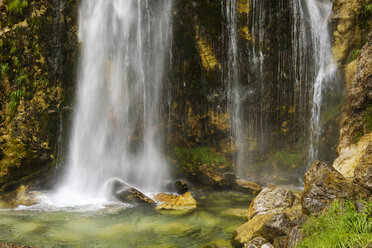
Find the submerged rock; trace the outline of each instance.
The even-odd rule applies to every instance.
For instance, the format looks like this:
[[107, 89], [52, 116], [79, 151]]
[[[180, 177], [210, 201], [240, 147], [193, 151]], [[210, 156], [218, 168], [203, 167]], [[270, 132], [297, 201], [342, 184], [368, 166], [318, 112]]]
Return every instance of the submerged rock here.
[[160, 204], [156, 206], [157, 211], [158, 210], [192, 210], [196, 209], [197, 205], [196, 201], [192, 196], [190, 192], [187, 192], [183, 195], [173, 195], [162, 193], [160, 193], [155, 196], [155, 200], [160, 203]]
[[318, 214], [327, 207], [336, 199], [347, 200], [362, 198], [367, 198], [370, 193], [368, 190], [343, 177], [343, 175], [330, 165], [324, 162], [316, 161], [305, 174], [304, 191], [302, 194], [302, 204], [303, 208], [307, 213]]
[[112, 195], [117, 199], [125, 203], [140, 203], [151, 204], [155, 204], [155, 202], [144, 194], [135, 188], [130, 186], [123, 181], [117, 178], [111, 178], [107, 183], [109, 189]]
[[239, 191], [256, 195], [260, 193], [262, 190], [261, 186], [256, 183], [242, 179], [236, 179], [235, 182], [234, 189]]

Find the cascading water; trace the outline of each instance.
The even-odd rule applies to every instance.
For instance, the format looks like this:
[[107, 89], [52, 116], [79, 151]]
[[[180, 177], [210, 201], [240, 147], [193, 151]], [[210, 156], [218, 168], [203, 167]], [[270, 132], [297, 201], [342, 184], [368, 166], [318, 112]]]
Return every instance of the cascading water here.
[[[236, 161], [238, 165], [238, 175], [254, 180], [266, 182], [273, 178], [272, 174], [281, 174], [288, 178], [279, 177], [278, 183], [294, 181], [296, 177], [301, 178], [308, 165], [316, 159], [322, 159], [318, 153], [319, 145], [319, 139], [323, 131], [321, 113], [327, 109], [323, 101], [324, 95], [330, 92], [330, 88], [341, 83], [335, 77], [337, 69], [332, 61], [331, 44], [328, 26], [328, 19], [332, 9], [332, 3], [328, 0], [315, 0], [303, 1], [299, 0], [270, 2], [265, 0], [252, 0], [248, 1], [231, 1], [226, 4], [227, 8], [226, 15], [229, 39], [228, 68], [227, 79], [230, 83], [230, 109], [233, 133], [238, 150]], [[245, 3], [246, 11], [240, 11], [230, 5], [242, 7]]]
[[324, 90], [328, 88], [330, 83], [335, 79], [335, 75], [337, 68], [333, 62], [330, 34], [328, 27], [328, 19], [332, 11], [332, 3], [327, 0], [322, 1], [310, 0], [306, 2], [307, 10], [310, 16], [311, 30], [311, 39], [314, 53], [313, 54], [313, 62], [315, 66], [315, 80], [312, 89], [312, 104], [310, 124], [309, 157], [307, 162], [312, 163], [318, 158], [318, 148], [317, 143], [319, 142], [319, 138], [321, 134], [322, 128], [320, 124], [320, 117], [322, 105], [322, 101]]
[[83, 202], [88, 199], [105, 198], [104, 185], [109, 178], [117, 177], [143, 190], [156, 191], [160, 189], [162, 181], [168, 177], [167, 164], [161, 154], [161, 137], [158, 125], [159, 117], [159, 106], [166, 63], [169, 59], [169, 54], [171, 38], [171, 14], [172, 0], [155, 1], [151, 0], [83, 0], [80, 7], [79, 36], [83, 45], [81, 59], [76, 111], [74, 117], [69, 149], [66, 174], [57, 193], [65, 201], [72, 201]]

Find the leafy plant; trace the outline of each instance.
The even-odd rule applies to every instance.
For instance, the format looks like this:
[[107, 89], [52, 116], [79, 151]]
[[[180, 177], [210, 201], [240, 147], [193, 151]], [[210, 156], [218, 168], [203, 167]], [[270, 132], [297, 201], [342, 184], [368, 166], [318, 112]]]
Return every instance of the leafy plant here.
[[25, 75], [23, 71], [22, 71], [19, 77], [16, 78], [16, 82], [17, 86], [24, 86], [28, 79], [26, 75]]
[[351, 202], [342, 203], [338, 202], [334, 202], [330, 208], [323, 214], [317, 217], [313, 216], [304, 224], [301, 230], [305, 238], [301, 242], [298, 248], [308, 248], [313, 247], [322, 248], [367, 247], [372, 241], [372, 220], [371, 216], [372, 212], [372, 201], [368, 202], [360, 200], [359, 203], [364, 205], [362, 212], [358, 212], [355, 203]]
[[370, 4], [366, 4], [363, 9], [362, 12], [362, 14], [364, 18], [369, 18], [367, 17], [372, 16], [372, 3], [368, 3]]
[[9, 105], [9, 109], [13, 112], [15, 111], [19, 104], [19, 102], [22, 97], [24, 93], [24, 91], [19, 89], [20, 90], [13, 91], [10, 95], [9, 100], [10, 98]]
[[2, 63], [0, 69], [2, 74], [4, 74], [8, 72], [9, 68], [9, 67], [8, 63], [4, 63], [3, 65]]
[[28, 3], [27, 0], [10, 0], [8, 4], [8, 11], [13, 14], [18, 14], [22, 15], [24, 10], [24, 9], [28, 7]]

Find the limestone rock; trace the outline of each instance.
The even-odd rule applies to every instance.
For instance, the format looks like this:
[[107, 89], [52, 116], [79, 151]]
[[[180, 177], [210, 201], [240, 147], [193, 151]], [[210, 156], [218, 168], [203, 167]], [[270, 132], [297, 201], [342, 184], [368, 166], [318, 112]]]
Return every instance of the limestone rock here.
[[157, 211], [158, 210], [192, 210], [196, 209], [197, 205], [196, 201], [192, 196], [190, 192], [187, 192], [183, 195], [171, 195], [163, 193], [160, 193], [155, 196], [155, 200], [160, 203], [160, 204], [156, 206]]
[[256, 195], [259, 194], [262, 190], [261, 186], [253, 182], [241, 179], [236, 179], [235, 182], [234, 189], [239, 191], [248, 193]]
[[257, 215], [250, 220], [244, 224], [235, 229], [233, 233], [233, 241], [234, 245], [238, 247], [242, 247], [255, 237], [262, 237], [272, 242], [276, 237], [280, 236], [284, 236], [289, 234], [292, 227], [292, 223], [289, 217], [285, 214], [265, 214], [263, 215]]
[[336, 169], [324, 162], [316, 161], [305, 174], [304, 191], [302, 194], [302, 204], [303, 208], [307, 213], [316, 214], [320, 213], [324, 209], [333, 201], [336, 199], [343, 199], [348, 200], [368, 197], [369, 191], [359, 186], [344, 178]]
[[367, 148], [372, 141], [372, 131], [368, 121], [372, 114], [369, 106], [372, 101], [372, 33], [371, 31], [368, 41], [360, 51], [360, 54], [356, 62], [355, 70], [349, 72], [346, 79], [350, 78], [351, 82], [348, 83], [347, 99], [343, 119], [341, 123], [340, 136], [337, 149], [339, 156], [334, 162], [333, 165], [344, 177], [352, 178], [354, 175], [354, 171], [362, 157], [367, 153]]
[[272, 187], [267, 187], [262, 190], [253, 201], [248, 209], [248, 213], [247, 218], [250, 219], [257, 215], [271, 214], [275, 214], [284, 212], [293, 219], [301, 214], [301, 205], [299, 196], [297, 196], [290, 191], [280, 187], [274, 186], [270, 186]]
[[334, 57], [337, 62], [342, 62], [346, 59], [348, 54], [353, 47], [360, 47], [361, 43], [365, 38], [364, 32], [360, 28], [357, 22], [360, 14], [364, 5], [364, 1], [362, 0], [347, 1], [343, 0], [336, 0], [333, 5], [333, 9], [331, 17], [331, 20], [333, 28], [333, 35], [334, 39], [333, 52]]

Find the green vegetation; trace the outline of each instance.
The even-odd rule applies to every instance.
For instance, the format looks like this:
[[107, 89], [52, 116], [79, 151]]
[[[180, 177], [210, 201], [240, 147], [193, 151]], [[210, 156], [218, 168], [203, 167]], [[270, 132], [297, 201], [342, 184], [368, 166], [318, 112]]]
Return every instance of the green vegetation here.
[[19, 89], [19, 90], [14, 91], [10, 94], [9, 101], [9, 109], [14, 113], [19, 104], [19, 102], [22, 97], [24, 93], [24, 91]]
[[355, 60], [360, 54], [360, 49], [354, 49], [351, 53], [351, 61]]
[[286, 169], [291, 168], [295, 168], [299, 166], [301, 164], [302, 160], [301, 156], [300, 155], [296, 153], [292, 153], [285, 151], [281, 151], [277, 152], [268, 159], [267, 162], [271, 164], [275, 164], [281, 168]]
[[311, 248], [315, 247], [320, 248], [326, 248], [367, 247], [372, 241], [372, 202], [359, 201], [359, 204], [363, 203], [364, 207], [362, 213], [358, 212], [354, 203], [350, 202], [343, 203], [335, 202], [332, 205], [325, 213], [317, 217], [313, 216], [303, 225], [302, 233], [304, 234], [304, 238], [298, 248]]
[[219, 155], [208, 148], [204, 147], [185, 148], [177, 147], [174, 149], [174, 153], [177, 160], [182, 167], [185, 167], [191, 170], [195, 170], [200, 164], [205, 164], [213, 166], [225, 166], [229, 167], [232, 165], [225, 158]]
[[8, 63], [3, 63], [5, 64], [1, 64], [0, 68], [1, 72], [1, 74], [6, 74], [8, 72], [9, 68], [9, 67]]
[[369, 3], [365, 5], [363, 9], [362, 14], [364, 18], [368, 18], [368, 17], [372, 16], [372, 3]]
[[26, 9], [28, 7], [28, 3], [27, 0], [10, 0], [8, 4], [8, 10], [11, 14], [22, 15], [25, 8]]

